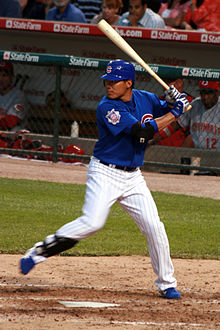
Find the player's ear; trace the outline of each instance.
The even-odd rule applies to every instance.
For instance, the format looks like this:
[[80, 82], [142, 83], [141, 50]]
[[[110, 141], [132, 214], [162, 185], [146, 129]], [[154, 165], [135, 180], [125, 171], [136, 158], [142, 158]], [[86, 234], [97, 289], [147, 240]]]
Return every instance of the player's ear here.
[[132, 80], [126, 80], [126, 82], [127, 88], [131, 88], [133, 83]]

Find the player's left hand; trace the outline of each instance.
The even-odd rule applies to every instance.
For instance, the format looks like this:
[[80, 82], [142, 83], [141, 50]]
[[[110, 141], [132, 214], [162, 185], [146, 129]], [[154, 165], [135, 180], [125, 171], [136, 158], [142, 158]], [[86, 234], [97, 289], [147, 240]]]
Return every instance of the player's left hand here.
[[188, 111], [189, 103], [187, 99], [185, 98], [184, 94], [181, 94], [181, 97], [178, 99], [177, 100], [174, 105], [173, 110], [172, 108], [171, 112], [176, 118], [178, 118], [184, 113], [187, 111]]
[[168, 105], [171, 106], [173, 106], [176, 101], [180, 98], [181, 94], [174, 86], [175, 85], [171, 85], [168, 90], [166, 90], [164, 94], [165, 96], [165, 100], [166, 100]]

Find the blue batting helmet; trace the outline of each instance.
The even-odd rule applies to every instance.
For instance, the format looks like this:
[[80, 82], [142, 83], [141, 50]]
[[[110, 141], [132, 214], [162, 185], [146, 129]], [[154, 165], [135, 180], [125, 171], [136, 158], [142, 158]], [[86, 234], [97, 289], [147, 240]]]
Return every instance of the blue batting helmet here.
[[112, 60], [114, 61], [110, 61], [107, 66], [105, 72], [105, 74], [100, 77], [101, 79], [108, 80], [116, 81], [127, 80], [132, 80], [134, 84], [135, 80], [135, 71], [134, 66], [130, 63], [126, 61], [120, 60]]

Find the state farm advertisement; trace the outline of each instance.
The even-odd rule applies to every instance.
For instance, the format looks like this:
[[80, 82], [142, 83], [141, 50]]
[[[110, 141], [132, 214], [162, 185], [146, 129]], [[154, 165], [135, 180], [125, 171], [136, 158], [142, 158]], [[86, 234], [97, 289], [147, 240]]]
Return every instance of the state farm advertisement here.
[[[214, 32], [205, 32], [168, 29], [151, 29], [135, 27], [125, 27], [117, 26], [113, 28], [124, 38], [144, 39], [159, 40], [170, 41], [201, 43], [216, 44], [220, 44], [220, 33]], [[57, 21], [57, 22], [38, 20], [17, 19], [9, 18], [0, 18], [0, 29], [7, 29], [22, 30], [39, 32], [39, 31], [43, 32], [60, 33], [69, 34], [92, 35], [103, 35], [103, 32], [99, 29], [97, 25], [87, 24], [82, 24]]]

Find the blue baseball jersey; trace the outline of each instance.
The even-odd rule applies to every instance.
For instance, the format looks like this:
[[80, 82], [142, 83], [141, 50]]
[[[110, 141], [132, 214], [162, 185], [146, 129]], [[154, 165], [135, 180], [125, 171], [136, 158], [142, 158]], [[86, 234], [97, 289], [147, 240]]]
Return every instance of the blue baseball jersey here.
[[124, 102], [119, 99], [110, 99], [106, 96], [102, 98], [97, 108], [96, 114], [98, 131], [98, 140], [94, 149], [94, 156], [102, 161], [113, 164], [122, 166], [137, 167], [143, 164], [144, 155], [147, 143], [147, 141], [143, 143], [134, 140], [131, 135], [131, 128], [138, 121], [143, 124], [151, 120], [162, 116], [170, 111], [170, 109], [167, 105], [166, 101], [159, 99], [155, 94], [145, 91], [133, 89], [132, 92], [132, 99], [128, 102]]

